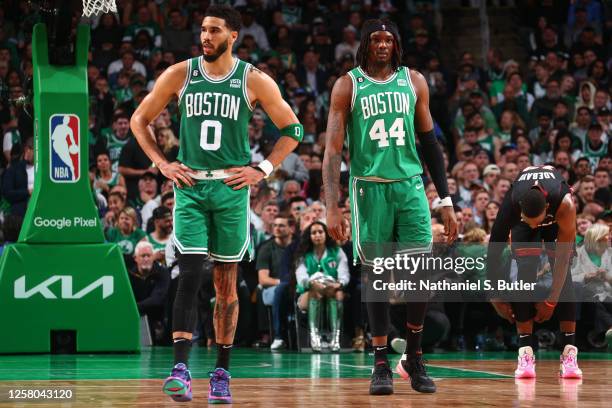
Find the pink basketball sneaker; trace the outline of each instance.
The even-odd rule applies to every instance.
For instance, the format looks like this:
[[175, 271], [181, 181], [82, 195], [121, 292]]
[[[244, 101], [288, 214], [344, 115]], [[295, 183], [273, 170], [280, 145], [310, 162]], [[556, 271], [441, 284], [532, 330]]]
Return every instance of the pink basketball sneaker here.
[[535, 365], [535, 357], [532, 349], [530, 346], [527, 346], [519, 348], [518, 363], [517, 368], [515, 371], [515, 378], [519, 379], [528, 378], [536, 378]]
[[577, 356], [578, 351], [576, 347], [570, 344], [566, 345], [560, 358], [560, 366], [559, 377], [566, 379], [582, 379], [582, 370], [578, 367]]

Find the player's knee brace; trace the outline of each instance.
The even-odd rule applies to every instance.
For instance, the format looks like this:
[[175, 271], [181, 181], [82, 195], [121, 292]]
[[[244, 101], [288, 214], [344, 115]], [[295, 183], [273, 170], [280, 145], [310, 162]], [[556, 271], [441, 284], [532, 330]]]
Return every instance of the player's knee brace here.
[[173, 332], [179, 331], [192, 332], [194, 327], [197, 314], [197, 295], [201, 286], [203, 272], [203, 268], [206, 256], [203, 254], [180, 254], [178, 258], [179, 271], [177, 292], [173, 308]]

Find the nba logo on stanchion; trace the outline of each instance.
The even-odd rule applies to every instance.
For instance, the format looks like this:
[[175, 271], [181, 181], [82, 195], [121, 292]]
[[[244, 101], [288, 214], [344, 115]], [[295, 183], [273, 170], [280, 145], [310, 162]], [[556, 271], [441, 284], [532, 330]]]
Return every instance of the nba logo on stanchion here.
[[58, 183], [73, 183], [78, 181], [80, 177], [80, 151], [79, 144], [81, 140], [79, 132], [79, 117], [74, 114], [55, 114], [50, 117], [50, 176], [52, 181]]

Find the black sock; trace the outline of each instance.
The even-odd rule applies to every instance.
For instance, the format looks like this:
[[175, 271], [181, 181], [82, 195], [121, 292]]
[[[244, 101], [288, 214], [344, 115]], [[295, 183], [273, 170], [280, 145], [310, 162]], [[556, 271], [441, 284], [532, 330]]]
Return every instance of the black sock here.
[[387, 351], [387, 347], [386, 345], [384, 346], [373, 346], [374, 348], [375, 365], [384, 364], [388, 364]]
[[519, 334], [519, 347], [523, 347], [528, 346], [532, 347], [532, 334], [528, 334], [524, 333], [523, 334]]
[[566, 345], [575, 345], [575, 332], [562, 332], [561, 335], [561, 344], [564, 349]]
[[410, 355], [415, 355], [421, 348], [421, 341], [423, 329], [422, 325], [420, 329], [413, 329], [407, 326], [406, 337], [406, 345], [405, 354]]
[[217, 357], [216, 368], [222, 368], [226, 370], [229, 370], [230, 353], [233, 345], [227, 345], [217, 344]]
[[183, 363], [187, 366], [188, 364], [189, 355], [192, 344], [192, 341], [189, 339], [180, 337], [173, 340], [174, 360], [174, 364]]

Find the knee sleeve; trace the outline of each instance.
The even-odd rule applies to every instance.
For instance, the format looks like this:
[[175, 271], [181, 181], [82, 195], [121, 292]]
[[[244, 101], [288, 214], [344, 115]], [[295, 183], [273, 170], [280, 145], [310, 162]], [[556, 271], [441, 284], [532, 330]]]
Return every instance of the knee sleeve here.
[[197, 315], [197, 295], [200, 290], [202, 281], [204, 261], [206, 256], [203, 254], [179, 254], [178, 261], [179, 269], [178, 284], [173, 310], [173, 331], [193, 332], [194, 327]]
[[390, 322], [389, 314], [389, 310], [390, 304], [387, 302], [367, 302], [368, 320], [369, 324], [371, 328], [371, 333], [373, 337], [385, 336], [388, 334]]
[[407, 304], [407, 323], [413, 326], [423, 326], [425, 318], [426, 312], [427, 302], [411, 302]]

